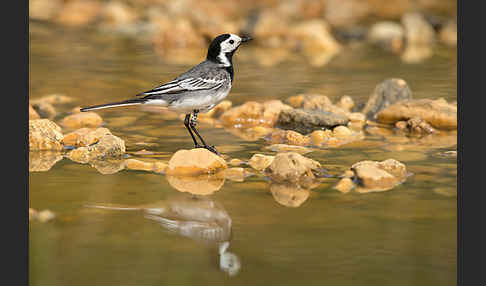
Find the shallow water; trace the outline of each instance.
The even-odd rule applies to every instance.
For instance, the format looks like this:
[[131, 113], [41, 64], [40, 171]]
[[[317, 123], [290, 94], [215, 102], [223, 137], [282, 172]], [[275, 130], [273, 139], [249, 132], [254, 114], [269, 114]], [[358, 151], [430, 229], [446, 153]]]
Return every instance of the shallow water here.
[[[275, 186], [261, 176], [248, 177], [245, 182], [215, 181], [211, 185], [216, 190], [212, 195], [198, 198], [174, 188], [175, 183], [162, 175], [144, 172], [123, 170], [112, 174], [103, 174], [95, 167], [60, 158], [48, 172], [30, 172], [30, 206], [36, 210], [50, 209], [56, 214], [56, 219], [46, 223], [30, 222], [29, 272], [31, 285], [225, 285], [324, 285], [456, 285], [456, 173], [456, 158], [439, 154], [444, 151], [455, 150], [454, 136], [445, 143], [441, 141], [398, 144], [377, 135], [367, 135], [364, 141], [329, 149], [315, 149], [306, 156], [319, 161], [333, 175], [337, 176], [358, 161], [394, 158], [406, 164], [411, 175], [405, 183], [387, 192], [343, 194], [332, 188], [340, 179], [328, 178], [311, 190], [289, 191], [282, 186]], [[170, 61], [154, 53], [148, 43], [95, 32], [67, 30], [30, 23], [30, 99], [53, 93], [63, 93], [75, 99], [72, 104], [57, 108], [60, 113], [53, 121], [59, 122], [72, 107], [91, 105], [131, 98], [135, 94], [169, 80], [198, 62], [198, 56]], [[352, 46], [346, 48], [326, 66], [318, 68], [308, 64], [305, 58], [297, 56], [271, 67], [259, 65], [258, 60], [268, 60], [265, 51], [250, 47], [239, 49], [234, 59], [236, 66], [235, 82], [229, 98], [235, 105], [251, 100], [283, 99], [299, 93], [315, 91], [325, 94], [334, 102], [344, 95], [350, 95], [356, 103], [364, 103], [377, 84], [386, 78], [397, 77], [407, 80], [415, 98], [445, 98], [448, 102], [457, 100], [456, 50], [437, 46], [434, 56], [418, 64], [404, 64], [399, 57], [368, 46]], [[167, 161], [177, 149], [193, 147], [181, 120], [132, 107], [98, 111], [114, 135], [124, 138], [129, 153], [143, 149], [155, 152], [160, 160]], [[201, 216], [199, 208], [210, 204], [210, 215], [223, 213], [224, 221], [231, 221], [230, 235], [217, 241], [199, 241], [171, 231], [142, 211], [91, 208], [86, 205], [142, 206], [165, 210], [170, 204], [196, 216]], [[220, 151], [233, 158], [247, 160], [255, 153], [271, 153], [262, 149], [268, 144], [263, 140], [249, 141], [236, 136], [228, 130], [200, 123], [201, 134]], [[220, 256], [219, 247], [225, 240], [230, 246]]]

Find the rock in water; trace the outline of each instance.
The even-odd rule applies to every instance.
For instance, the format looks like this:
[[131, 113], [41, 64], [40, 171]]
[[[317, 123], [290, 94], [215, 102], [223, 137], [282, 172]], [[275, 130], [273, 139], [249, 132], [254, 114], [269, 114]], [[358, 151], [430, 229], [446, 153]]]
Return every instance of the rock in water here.
[[107, 134], [111, 134], [110, 130], [106, 128], [99, 128], [95, 129], [85, 128], [81, 128], [65, 135], [62, 141], [63, 144], [68, 146], [83, 147], [91, 145], [99, 141], [100, 138]]
[[103, 120], [99, 115], [93, 112], [84, 112], [82, 113], [76, 113], [68, 116], [63, 119], [61, 123], [62, 126], [75, 129], [78, 128], [87, 127], [94, 128], [98, 127], [102, 124]]
[[355, 175], [361, 188], [361, 192], [380, 191], [390, 190], [400, 183], [404, 182], [407, 176], [406, 168], [404, 164], [394, 159], [388, 159], [382, 162], [370, 161], [362, 161], [354, 164], [351, 168]]
[[304, 134], [310, 133], [315, 130], [329, 129], [339, 125], [345, 125], [349, 122], [348, 117], [342, 114], [337, 114], [321, 110], [295, 109], [289, 109], [287, 110], [282, 110], [279, 115], [276, 125], [278, 128], [297, 131], [298, 132]]
[[63, 138], [63, 134], [61, 133], [61, 129], [58, 125], [51, 121], [47, 119], [38, 119], [34, 120], [29, 120], [29, 151], [40, 150], [63, 150], [63, 146], [61, 142]]
[[275, 201], [280, 204], [287, 207], [298, 207], [304, 203], [308, 198], [310, 194], [310, 190], [300, 188], [294, 184], [278, 184], [272, 183], [270, 186], [270, 191]]
[[252, 156], [248, 163], [253, 169], [260, 171], [262, 171], [266, 168], [271, 164], [275, 157], [273, 156], [269, 156], [260, 154], [256, 154]]
[[190, 175], [188, 176], [215, 173], [227, 168], [227, 165], [224, 159], [206, 149], [202, 148], [195, 148], [197, 149], [185, 150], [180, 150], [175, 153], [169, 161], [169, 165], [166, 171], [167, 175]]
[[270, 176], [272, 180], [279, 182], [284, 182], [284, 181], [297, 183], [302, 180], [315, 179], [317, 174], [321, 172], [322, 168], [319, 162], [313, 160], [305, 157], [297, 153], [293, 152], [289, 152], [287, 153], [278, 153], [275, 157], [271, 164], [265, 169], [265, 173], [266, 173]]
[[409, 100], [396, 103], [380, 111], [377, 116], [378, 122], [388, 124], [394, 124], [398, 121], [405, 121], [418, 116], [435, 128], [440, 129], [457, 129], [457, 106], [452, 104], [447, 103], [444, 99], [430, 100], [432, 99], [419, 99], [417, 100]]
[[413, 98], [411, 90], [406, 82], [402, 79], [393, 78], [391, 79], [387, 79], [381, 83], [376, 86], [374, 92], [373, 92], [365, 106], [361, 112], [365, 114], [369, 119], [376, 119], [377, 113], [389, 106], [399, 101]]
[[87, 163], [93, 160], [101, 160], [107, 158], [112, 158], [121, 157], [125, 152], [125, 144], [123, 140], [111, 134], [107, 134], [102, 136], [97, 143], [90, 146], [84, 147], [80, 147], [69, 152], [67, 155], [68, 158], [76, 162], [83, 163]]

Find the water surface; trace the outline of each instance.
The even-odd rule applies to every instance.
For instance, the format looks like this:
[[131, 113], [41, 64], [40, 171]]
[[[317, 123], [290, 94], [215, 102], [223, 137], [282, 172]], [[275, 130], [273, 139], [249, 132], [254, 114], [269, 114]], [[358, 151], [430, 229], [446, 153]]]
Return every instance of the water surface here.
[[[358, 161], [394, 158], [403, 162], [412, 174], [405, 183], [388, 192], [343, 194], [332, 188], [339, 178], [328, 178], [315, 188], [297, 193], [298, 206], [289, 207], [276, 186], [260, 176], [249, 177], [243, 182], [223, 181], [212, 195], [200, 198], [174, 188], [164, 175], [124, 170], [108, 175], [89, 165], [78, 164], [65, 158], [60, 160], [47, 172], [29, 173], [30, 204], [35, 210], [49, 209], [56, 213], [56, 219], [47, 223], [32, 222], [30, 226], [29, 269], [30, 285], [252, 285], [456, 285], [456, 157], [440, 156], [440, 152], [456, 149], [454, 144], [404, 144], [401, 148], [377, 135], [368, 135], [363, 142], [331, 149], [316, 149], [305, 156], [318, 160], [335, 177]], [[198, 62], [197, 57], [170, 61], [155, 53], [149, 43], [91, 31], [74, 31], [30, 23], [30, 99], [61, 92], [75, 99], [71, 105], [58, 109], [57, 123], [73, 107], [127, 99], [140, 92], [172, 79]], [[347, 47], [325, 67], [311, 67], [303, 57], [295, 56], [272, 67], [261, 66], [254, 47], [241, 48], [235, 56], [236, 73], [234, 85], [229, 98], [235, 105], [251, 100], [283, 99], [304, 92], [321, 92], [334, 101], [348, 94], [357, 103], [364, 103], [377, 84], [386, 78], [397, 77], [405, 79], [412, 89], [414, 98], [444, 98], [449, 101], [457, 101], [456, 50], [437, 46], [434, 56], [418, 64], [404, 64], [398, 56], [367, 46]], [[114, 135], [124, 138], [129, 152], [145, 149], [158, 153], [158, 159], [167, 161], [177, 149], [193, 147], [181, 120], [131, 107], [98, 112]], [[201, 241], [172, 232], [142, 211], [94, 209], [86, 205], [102, 205], [163, 207], [180, 202], [193, 202], [181, 207], [184, 211], [197, 213], [197, 205], [212, 203], [231, 220], [231, 235], [220, 241]], [[222, 128], [217, 128], [201, 123], [200, 129], [203, 136], [230, 157], [247, 160], [255, 153], [270, 153], [264, 150], [265, 140], [247, 141]], [[236, 260], [229, 262], [234, 271], [230, 273], [219, 265], [226, 256]], [[230, 244], [222, 256], [219, 252], [224, 240]], [[181, 218], [171, 215], [173, 221]]]

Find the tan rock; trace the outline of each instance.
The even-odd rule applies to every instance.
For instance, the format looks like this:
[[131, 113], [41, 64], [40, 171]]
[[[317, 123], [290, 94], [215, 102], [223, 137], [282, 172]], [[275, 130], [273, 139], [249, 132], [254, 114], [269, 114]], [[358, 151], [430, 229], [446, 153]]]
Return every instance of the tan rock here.
[[76, 113], [71, 115], [66, 116], [62, 121], [61, 124], [62, 126], [70, 128], [75, 129], [86, 127], [94, 128], [98, 127], [102, 124], [103, 120], [99, 115], [93, 112], [84, 112], [80, 113]]
[[353, 133], [351, 130], [344, 126], [338, 126], [333, 129], [333, 136], [337, 138], [349, 138]]
[[76, 162], [83, 163], [87, 163], [93, 160], [99, 160], [107, 158], [114, 158], [122, 156], [125, 152], [125, 144], [123, 140], [111, 134], [107, 134], [102, 136], [97, 143], [86, 147], [80, 147], [69, 152], [67, 155], [68, 158]]
[[346, 178], [341, 179], [335, 187], [334, 185], [334, 188], [343, 193], [346, 193], [350, 191], [354, 188], [354, 184], [352, 180], [350, 178], [344, 177]]
[[402, 26], [398, 23], [393, 22], [389, 21], [384, 21], [373, 24], [368, 33], [368, 38], [372, 43], [385, 49], [394, 52], [399, 52], [403, 48], [404, 44], [405, 36], [405, 32]]
[[419, 99], [417, 100], [409, 100], [398, 102], [389, 106], [378, 113], [378, 122], [388, 124], [393, 124], [398, 121], [408, 120], [414, 117], [420, 117], [432, 126], [438, 129], [457, 129], [457, 106], [448, 103], [444, 100]]
[[435, 32], [433, 28], [427, 21], [423, 15], [419, 13], [411, 12], [413, 13], [407, 13], [402, 16], [401, 21], [405, 29], [405, 32], [407, 45], [429, 45], [435, 42]]
[[29, 221], [30, 221], [37, 218], [37, 216], [38, 212], [35, 209], [29, 208]]
[[303, 106], [304, 101], [305, 97], [303, 94], [299, 94], [301, 95], [292, 96], [288, 98], [287, 98], [286, 102], [290, 104], [289, 105], [295, 108], [299, 108]]
[[439, 34], [439, 40], [443, 43], [449, 46], [457, 46], [457, 22], [455, 21], [449, 21], [445, 23], [445, 25], [440, 29]]
[[70, 26], [83, 26], [88, 24], [94, 22], [98, 15], [100, 14], [102, 6], [100, 2], [92, 0], [75, 0], [67, 2], [64, 6], [62, 10], [58, 13], [57, 21], [62, 24]]
[[65, 135], [62, 141], [63, 144], [69, 146], [82, 147], [91, 145], [99, 141], [99, 139], [105, 135], [111, 134], [108, 128], [99, 128], [95, 129], [85, 128], [81, 128]]
[[310, 141], [311, 140], [309, 136], [306, 136], [292, 130], [276, 130], [269, 135], [269, 140], [271, 143], [278, 144], [286, 144], [291, 145], [304, 146], [309, 145]]
[[186, 150], [180, 150], [175, 153], [170, 160], [166, 173], [169, 175], [184, 175], [188, 176], [206, 174], [215, 173], [222, 170], [226, 169], [227, 165], [223, 158], [218, 156], [206, 149], [202, 148], [196, 148], [198, 149]]
[[136, 11], [129, 6], [123, 3], [115, 1], [111, 1], [105, 5], [102, 13], [104, 20], [104, 25], [111, 27], [121, 27], [125, 25], [133, 24], [139, 17]]
[[165, 173], [168, 167], [168, 164], [161, 162], [154, 162], [153, 169], [154, 172], [159, 173]]
[[302, 189], [302, 188], [296, 185], [290, 184], [282, 184], [272, 183], [270, 186], [270, 191], [275, 201], [281, 205], [288, 207], [293, 207], [293, 208], [301, 206], [310, 196], [310, 191], [306, 189]]
[[231, 159], [229, 162], [229, 165], [232, 166], [238, 166], [244, 164], [244, 161], [240, 160], [241, 159], [233, 158], [235, 159]]
[[40, 103], [35, 103], [32, 105], [35, 110], [39, 115], [42, 118], [46, 118], [51, 119], [55, 117], [56, 113], [56, 111], [52, 104], [45, 102], [38, 102]]
[[45, 210], [38, 212], [36, 217], [40, 222], [44, 223], [49, 221], [55, 218], [56, 216], [52, 211], [48, 210]]
[[29, 151], [42, 150], [63, 150], [63, 147], [61, 143], [63, 136], [61, 132], [61, 128], [53, 122], [47, 119], [38, 119], [34, 120], [29, 120]]
[[191, 176], [176, 176], [168, 174], [167, 173], [166, 177], [170, 185], [177, 190], [181, 192], [186, 192], [190, 193], [194, 195], [210, 195], [217, 191], [221, 189], [224, 184], [225, 180], [224, 172], [220, 172], [218, 173], [209, 175]]
[[259, 125], [263, 125], [264, 121], [263, 117], [264, 107], [261, 103], [250, 101], [242, 105], [233, 108], [224, 112], [220, 117], [223, 124], [227, 125], [231, 125], [239, 127], [249, 127]]
[[265, 169], [265, 173], [267, 173], [273, 180], [278, 181], [282, 181], [297, 182], [301, 180], [313, 179], [317, 176], [314, 175], [321, 171], [321, 167], [320, 163], [311, 159], [305, 157], [297, 153], [293, 152], [289, 152], [285, 153], [278, 153], [275, 157], [271, 164]]
[[232, 108], [232, 102], [228, 100], [224, 100], [219, 103], [212, 109], [208, 112], [199, 114], [201, 118], [202, 117], [205, 117], [218, 118], [226, 111]]
[[300, 154], [304, 154], [312, 152], [312, 150], [308, 148], [301, 146], [292, 145], [282, 144], [272, 144], [272, 145], [265, 147], [265, 149], [274, 152], [279, 152], [277, 153], [284, 152], [295, 152]]
[[32, 105], [33, 104], [44, 103], [48, 103], [52, 105], [64, 104], [72, 102], [74, 99], [70, 97], [66, 96], [62, 94], [53, 94], [45, 96], [44, 96], [40, 98], [34, 99], [30, 101]]
[[29, 0], [29, 18], [39, 20], [48, 20], [55, 16], [59, 11], [62, 8], [63, 2], [62, 0]]
[[32, 105], [29, 104], [29, 120], [40, 119], [40, 116], [39, 115], [32, 106]]
[[361, 192], [378, 191], [390, 190], [406, 179], [407, 173], [405, 165], [393, 159], [388, 159], [382, 162], [370, 161], [362, 161], [354, 164], [351, 168], [360, 183], [360, 186], [367, 190], [361, 190]]
[[279, 115], [282, 110], [291, 109], [292, 109], [292, 107], [283, 103], [279, 100], [272, 100], [268, 101], [265, 101], [263, 104], [264, 107], [263, 118], [264, 121], [266, 126], [274, 126], [277, 120]]
[[271, 164], [275, 157], [276, 156], [271, 156], [259, 154], [254, 154], [248, 162], [249, 165], [254, 169], [259, 171], [263, 171], [266, 168]]
[[307, 21], [303, 21], [294, 26], [292, 26], [288, 32], [289, 36], [301, 47], [305, 55], [313, 66], [322, 66], [326, 64], [340, 51], [341, 47], [339, 43], [334, 38], [330, 32], [330, 26], [323, 20], [311, 20]]
[[354, 101], [353, 100], [350, 96], [345, 96], [347, 95], [343, 96], [342, 96], [338, 102], [337, 101], [336, 106], [341, 108], [349, 112], [350, 112], [355, 105]]
[[320, 146], [328, 140], [333, 135], [331, 130], [328, 129], [324, 131], [322, 130], [316, 130], [314, 131], [310, 134], [312, 145], [316, 146]]
[[33, 151], [29, 153], [29, 172], [44, 172], [49, 170], [59, 161], [63, 159], [62, 153], [58, 151]]

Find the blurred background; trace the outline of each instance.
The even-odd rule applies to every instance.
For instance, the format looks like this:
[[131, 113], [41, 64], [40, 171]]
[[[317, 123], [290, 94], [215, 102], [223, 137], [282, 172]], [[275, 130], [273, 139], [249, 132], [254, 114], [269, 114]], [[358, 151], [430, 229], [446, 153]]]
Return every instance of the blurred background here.
[[[419, 138], [394, 133], [393, 126], [382, 128], [371, 126], [358, 141], [340, 146], [315, 147], [305, 156], [320, 162], [333, 176], [310, 188], [276, 185], [259, 174], [235, 181], [223, 178], [208, 182], [180, 182], [161, 174], [123, 169], [123, 163], [80, 164], [57, 152], [31, 152], [29, 157], [30, 205], [34, 210], [50, 210], [56, 217], [45, 224], [32, 220], [30, 225], [29, 274], [31, 285], [227, 285], [438, 285], [456, 285], [456, 246], [457, 164], [455, 155], [456, 133]], [[410, 88], [414, 99], [444, 99], [453, 106], [457, 101], [457, 1], [453, 0], [144, 0], [29, 0], [29, 99], [41, 118], [47, 118], [62, 126], [64, 135], [75, 129], [62, 125], [63, 119], [85, 106], [123, 100], [168, 81], [205, 59], [210, 40], [222, 33], [249, 35], [255, 39], [242, 47], [234, 54], [235, 78], [229, 99], [234, 108], [248, 101], [280, 100], [286, 104], [289, 97], [304, 94], [324, 95], [336, 104], [345, 96], [353, 99], [353, 111], [360, 111], [380, 83], [389, 78], [401, 78]], [[95, 111], [102, 117], [102, 125], [125, 142], [127, 154], [136, 158], [167, 162], [176, 151], [194, 147], [180, 117], [156, 109], [128, 108]], [[156, 219], [149, 220], [139, 212], [91, 209], [85, 205], [107, 204], [144, 209], [178, 207], [189, 212], [212, 206], [211, 213], [224, 219], [225, 244], [208, 246], [186, 237], [165, 232]], [[342, 193], [334, 188], [344, 171], [356, 162], [364, 160], [383, 160], [393, 158], [405, 164], [410, 175], [405, 183], [388, 192]], [[257, 153], [276, 155], [264, 147], [270, 143], [260, 134], [250, 133], [201, 118], [198, 127], [203, 137], [229, 157], [246, 161]], [[212, 193], [204, 201], [191, 200], [199, 191]]]

